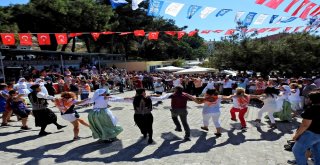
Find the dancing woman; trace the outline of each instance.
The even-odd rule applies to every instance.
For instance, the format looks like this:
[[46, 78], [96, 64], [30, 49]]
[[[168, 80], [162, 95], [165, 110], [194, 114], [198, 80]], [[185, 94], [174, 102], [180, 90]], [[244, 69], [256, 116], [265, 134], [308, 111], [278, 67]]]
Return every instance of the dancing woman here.
[[119, 135], [123, 130], [123, 128], [117, 124], [117, 120], [116, 118], [108, 108], [108, 102], [121, 102], [125, 99], [119, 98], [115, 98], [109, 97], [109, 91], [105, 89], [99, 89], [97, 90], [96, 90], [91, 100], [94, 102], [93, 110], [90, 111], [88, 115], [88, 119], [90, 124], [90, 129], [92, 130], [92, 134], [94, 139], [99, 139], [107, 142], [111, 142], [115, 140], [118, 134]]
[[50, 109], [49, 110], [47, 100], [52, 100], [55, 98], [54, 97], [47, 95], [41, 92], [41, 89], [39, 84], [35, 84], [30, 87], [33, 91], [28, 95], [28, 97], [32, 105], [32, 112], [35, 118], [35, 124], [37, 127], [41, 127], [41, 129], [39, 133], [39, 136], [44, 136], [50, 134], [50, 133], [45, 131], [47, 125], [52, 124], [52, 123], [56, 125], [57, 129], [59, 130], [65, 127], [57, 123], [57, 117], [54, 112]]
[[72, 92], [63, 92], [62, 94], [61, 92], [61, 97], [60, 99], [56, 99], [54, 100], [55, 104], [61, 113], [61, 117], [65, 120], [70, 122], [73, 126], [74, 137], [73, 140], [77, 140], [81, 138], [79, 136], [80, 127], [79, 129], [79, 124], [89, 127], [89, 124], [82, 119], [80, 117], [77, 111], [74, 109], [75, 105], [81, 104], [82, 103], [86, 101], [87, 100], [77, 101], [76, 99], [76, 95]]

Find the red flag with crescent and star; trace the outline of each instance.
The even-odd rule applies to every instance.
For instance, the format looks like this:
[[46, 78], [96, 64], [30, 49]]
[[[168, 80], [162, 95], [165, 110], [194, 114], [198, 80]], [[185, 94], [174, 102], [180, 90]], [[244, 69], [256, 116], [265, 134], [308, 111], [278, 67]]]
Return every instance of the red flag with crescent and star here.
[[178, 33], [177, 31], [178, 37], [178, 39], [180, 39], [187, 33], [183, 31], [179, 31]]
[[5, 33], [1, 34], [1, 36], [3, 45], [15, 45], [15, 41], [14, 34], [12, 33]]
[[159, 32], [149, 32], [148, 37], [149, 40], [158, 40], [159, 34]]
[[101, 33], [93, 32], [91, 34], [94, 40], [97, 41]]
[[65, 33], [56, 33], [55, 35], [58, 45], [63, 45], [68, 43], [68, 41], [67, 34]]
[[21, 45], [28, 46], [32, 46], [32, 35], [29, 33], [19, 33], [20, 46]]
[[51, 44], [50, 37], [48, 33], [38, 33], [37, 36], [39, 45], [50, 45]]

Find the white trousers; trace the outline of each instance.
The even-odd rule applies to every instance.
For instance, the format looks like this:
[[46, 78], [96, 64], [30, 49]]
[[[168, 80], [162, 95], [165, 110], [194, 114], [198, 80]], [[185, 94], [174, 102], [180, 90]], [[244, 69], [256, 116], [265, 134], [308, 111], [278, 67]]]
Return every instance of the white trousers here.
[[263, 114], [263, 113], [267, 112], [268, 114], [268, 116], [271, 122], [272, 123], [273, 123], [274, 125], [275, 121], [273, 114], [274, 112], [278, 112], [277, 111], [276, 105], [264, 105], [260, 110], [258, 113], [258, 119], [261, 119]]
[[209, 121], [211, 117], [216, 128], [220, 128], [221, 127], [219, 119], [220, 115], [220, 111], [219, 113], [213, 113], [203, 114], [203, 125], [207, 127], [209, 125]]

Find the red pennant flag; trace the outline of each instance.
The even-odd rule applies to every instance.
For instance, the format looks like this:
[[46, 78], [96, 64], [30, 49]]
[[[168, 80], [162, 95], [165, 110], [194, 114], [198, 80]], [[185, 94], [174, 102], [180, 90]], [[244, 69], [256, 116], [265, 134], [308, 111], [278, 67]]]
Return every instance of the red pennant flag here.
[[295, 28], [294, 32], [298, 32], [298, 30], [303, 26], [299, 26]]
[[100, 34], [107, 35], [115, 34], [115, 32], [107, 31], [105, 32], [103, 32]]
[[81, 33], [70, 33], [69, 36], [70, 38], [77, 37], [83, 34]]
[[158, 40], [159, 34], [159, 32], [149, 32], [148, 37], [149, 40]]
[[320, 10], [320, 6], [314, 10], [310, 15], [311, 16], [315, 16]]
[[165, 31], [165, 34], [172, 36], [173, 36], [177, 33], [174, 31]]
[[15, 41], [14, 34], [12, 33], [5, 33], [1, 34], [1, 36], [3, 45], [15, 45]]
[[56, 33], [55, 35], [58, 45], [61, 45], [68, 44], [68, 40], [67, 35], [66, 33]]
[[308, 32], [309, 31], [311, 27], [309, 26], [307, 26], [304, 30], [304, 32]]
[[251, 29], [247, 31], [247, 33], [257, 31], [259, 29], [255, 28], [251, 28]]
[[118, 35], [122, 35], [120, 36], [124, 35], [127, 35], [133, 33], [131, 32], [122, 32]]
[[258, 33], [263, 33], [270, 29], [271, 28], [262, 28], [258, 30]]
[[285, 32], [289, 32], [292, 28], [293, 27], [286, 27], [285, 30]]
[[305, 6], [305, 5], [309, 3], [309, 0], [304, 0], [300, 5], [294, 12], [292, 15], [293, 16], [294, 16], [299, 12], [301, 8]]
[[212, 32], [216, 33], [220, 33], [224, 31], [225, 30], [215, 30]]
[[32, 46], [32, 35], [28, 33], [19, 33], [20, 46], [21, 45], [28, 46]]
[[188, 36], [191, 37], [198, 33], [198, 31], [196, 30], [189, 32]]
[[94, 32], [91, 33], [91, 34], [95, 42], [96, 41], [97, 41], [100, 35], [100, 33]]
[[227, 30], [228, 31], [224, 34], [227, 35], [233, 35], [235, 31], [235, 29], [231, 29]]
[[37, 36], [39, 45], [50, 45], [51, 44], [50, 37], [48, 33], [38, 33]]
[[256, 4], [260, 4], [260, 5], [264, 3], [266, 0], [256, 0], [255, 4], [256, 2]]
[[301, 0], [292, 0], [292, 2], [286, 7], [284, 11], [287, 12], [298, 2]]
[[201, 34], [208, 34], [212, 31], [210, 30], [203, 30], [202, 29]]
[[136, 30], [135, 29], [134, 34], [136, 37], [145, 36], [145, 31], [143, 30]]
[[280, 4], [284, 2], [284, 0], [270, 0], [269, 2], [265, 4], [267, 6], [273, 9], [276, 9]]
[[300, 17], [302, 19], [308, 18], [306, 17], [308, 16], [311, 9], [317, 5], [314, 3], [310, 3], [301, 14]]
[[276, 28], [272, 28], [268, 31], [270, 32], [274, 32], [279, 30], [280, 29], [282, 28], [278, 27], [274, 27]]
[[187, 33], [183, 31], [179, 31], [177, 32], [178, 36], [178, 39], [180, 39]]

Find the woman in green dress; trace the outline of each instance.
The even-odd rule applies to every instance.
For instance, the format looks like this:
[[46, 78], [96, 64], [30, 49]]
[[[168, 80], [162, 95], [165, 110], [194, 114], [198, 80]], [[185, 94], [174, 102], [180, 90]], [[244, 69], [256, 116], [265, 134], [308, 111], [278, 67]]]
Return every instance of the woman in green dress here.
[[291, 121], [292, 119], [292, 112], [291, 105], [289, 101], [289, 97], [291, 93], [291, 88], [287, 85], [282, 85], [280, 88], [281, 93], [278, 99], [277, 100], [277, 105], [279, 112], [274, 113], [274, 117], [278, 117], [281, 121]]
[[116, 140], [117, 135], [119, 135], [123, 130], [122, 126], [117, 125], [117, 120], [116, 118], [108, 108], [108, 102], [121, 102], [125, 100], [124, 98], [110, 97], [108, 91], [105, 89], [97, 89], [92, 97], [92, 101], [94, 102], [93, 110], [90, 111], [88, 115], [88, 119], [90, 124], [90, 128], [92, 131], [92, 135], [94, 139], [97, 139], [109, 142]]

